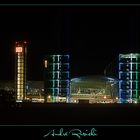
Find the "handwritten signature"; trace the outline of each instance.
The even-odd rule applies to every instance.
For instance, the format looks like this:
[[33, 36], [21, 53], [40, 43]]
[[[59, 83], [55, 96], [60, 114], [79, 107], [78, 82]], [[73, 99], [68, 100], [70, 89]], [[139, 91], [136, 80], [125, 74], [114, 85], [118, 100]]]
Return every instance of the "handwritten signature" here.
[[91, 128], [90, 130], [85, 130], [83, 133], [82, 130], [78, 129], [73, 129], [69, 131], [64, 131], [64, 128], [60, 128], [60, 130], [58, 131], [55, 129], [50, 130], [48, 133], [43, 136], [45, 138], [49, 136], [55, 137], [56, 136], [60, 136], [64, 137], [69, 136], [75, 136], [80, 139], [83, 137], [90, 136], [88, 137], [97, 136], [96, 130], [97, 131], [95, 128]]

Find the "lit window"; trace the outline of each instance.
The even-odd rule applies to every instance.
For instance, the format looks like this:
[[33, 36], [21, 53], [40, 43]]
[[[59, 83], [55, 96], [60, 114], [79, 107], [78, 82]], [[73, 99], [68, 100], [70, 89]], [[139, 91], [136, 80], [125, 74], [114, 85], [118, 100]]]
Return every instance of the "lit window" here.
[[47, 60], [45, 60], [45, 68], [47, 68]]

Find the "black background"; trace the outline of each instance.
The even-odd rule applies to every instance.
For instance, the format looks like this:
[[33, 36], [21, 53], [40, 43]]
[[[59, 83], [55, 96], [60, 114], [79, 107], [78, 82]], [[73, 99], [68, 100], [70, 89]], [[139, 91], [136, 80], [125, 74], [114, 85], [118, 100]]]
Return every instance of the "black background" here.
[[0, 60], [1, 68], [0, 79], [5, 80], [14, 80], [14, 44], [16, 40], [28, 40], [28, 59], [27, 74], [28, 80], [43, 80], [43, 59], [45, 55], [52, 54], [71, 54], [71, 77], [76, 77], [86, 75], [104, 75], [104, 70], [113, 60], [116, 63], [111, 68], [113, 74], [112, 75], [117, 77], [115, 70], [117, 69], [117, 61], [119, 53], [131, 53], [139, 52], [139, 22], [140, 6], [96, 6], [92, 5], [88, 6], [71, 6], [65, 5], [67, 6], [1, 6], [0, 9], [0, 44], [1, 48], [0, 55]]
[[52, 137], [54, 136], [49, 136], [44, 138], [43, 136], [53, 129], [55, 129], [55, 133], [59, 133], [59, 131], [62, 127], [64, 130], [64, 132], [68, 132], [73, 129], [79, 129], [83, 131], [81, 132], [85, 132], [86, 130], [90, 131], [93, 127], [94, 129], [95, 127], [97, 136], [89, 137], [81, 137], [81, 140], [92, 139], [112, 139], [116, 138], [118, 139], [125, 138], [125, 139], [129, 137], [130, 138], [135, 139], [133, 138], [138, 138], [139, 134], [139, 126], [93, 126], [95, 125], [87, 126], [71, 126], [59, 126], [55, 125], [57, 126], [1, 126], [0, 128], [1, 132], [1, 136], [0, 137], [4, 139], [31, 139], [46, 140], [44, 139], [50, 140], [55, 139], [53, 140], [60, 139], [72, 139], [77, 140], [79, 139], [75, 136], [60, 137], [58, 136]]

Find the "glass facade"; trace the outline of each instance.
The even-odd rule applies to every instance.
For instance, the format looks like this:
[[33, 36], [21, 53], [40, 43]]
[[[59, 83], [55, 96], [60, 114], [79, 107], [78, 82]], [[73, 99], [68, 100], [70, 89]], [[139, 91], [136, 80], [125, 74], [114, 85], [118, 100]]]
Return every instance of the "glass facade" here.
[[135, 53], [137, 54], [130, 53], [132, 54], [120, 54], [119, 57], [119, 101], [122, 103], [137, 103], [139, 98], [140, 92], [140, 61], [140, 54]]
[[[46, 98], [49, 97], [50, 102], [60, 102], [61, 99], [66, 98], [66, 102], [69, 102], [70, 90], [70, 75], [69, 70], [70, 72], [69, 59], [69, 55], [50, 55], [45, 58], [45, 64], [44, 81], [44, 87]], [[47, 101], [49, 100], [47, 99], [46, 99]]]

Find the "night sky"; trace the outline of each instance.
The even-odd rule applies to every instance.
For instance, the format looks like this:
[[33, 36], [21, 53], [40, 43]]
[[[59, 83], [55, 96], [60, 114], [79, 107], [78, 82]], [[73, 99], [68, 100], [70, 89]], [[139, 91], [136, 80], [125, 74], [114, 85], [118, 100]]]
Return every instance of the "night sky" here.
[[[138, 6], [97, 6], [52, 6], [32, 7], [28, 6], [20, 7], [22, 6], [12, 7], [2, 7], [1, 5], [0, 10], [0, 76], [0, 80], [14, 80], [14, 73], [15, 69], [14, 64], [14, 44], [16, 40], [24, 39], [28, 41], [28, 47], [27, 80], [43, 80], [43, 59], [45, 55], [52, 54], [71, 54], [71, 77], [76, 77], [86, 75], [103, 75], [105, 67], [118, 58], [118, 54], [121, 53], [140, 52], [139, 32], [140, 30], [139, 26], [140, 24], [139, 20], [140, 18], [140, 7]], [[112, 67], [112, 71], [116, 70], [116, 67]]]

